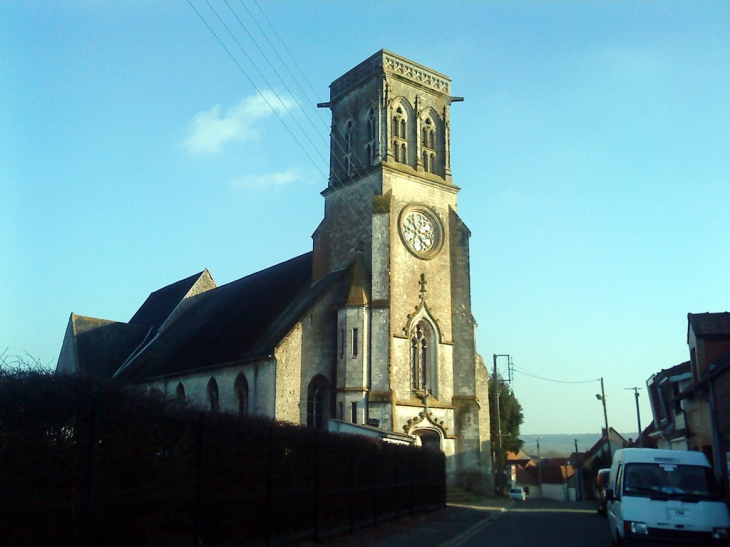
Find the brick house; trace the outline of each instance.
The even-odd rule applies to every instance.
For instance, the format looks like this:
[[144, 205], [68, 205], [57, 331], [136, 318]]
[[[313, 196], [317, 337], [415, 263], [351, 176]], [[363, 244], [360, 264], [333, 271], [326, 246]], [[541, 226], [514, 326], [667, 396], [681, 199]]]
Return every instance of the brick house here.
[[687, 341], [689, 349], [692, 383], [675, 398], [682, 403], [686, 413], [689, 433], [689, 449], [703, 451], [713, 466], [718, 477], [728, 486], [728, 460], [730, 460], [730, 312], [712, 313], [688, 314], [688, 326]]
[[450, 78], [383, 49], [330, 84], [330, 100], [320, 105], [331, 110], [330, 175], [324, 198], [324, 218], [315, 231], [310, 252], [219, 287], [207, 270], [153, 292], [126, 324], [71, 314], [58, 362], [57, 373], [83, 372], [143, 386], [212, 410], [260, 414], [312, 427], [353, 430], [439, 449], [447, 455], [447, 475], [450, 483], [477, 491], [492, 491], [487, 368], [476, 352], [476, 324], [471, 311], [469, 242], [470, 232], [457, 213], [458, 188], [451, 177], [449, 111], [453, 101]]
[[689, 437], [685, 409], [686, 404], [679, 399], [679, 395], [693, 384], [690, 360], [654, 374], [647, 381], [647, 388], [653, 419], [651, 431], [649, 435], [659, 449], [689, 450]]

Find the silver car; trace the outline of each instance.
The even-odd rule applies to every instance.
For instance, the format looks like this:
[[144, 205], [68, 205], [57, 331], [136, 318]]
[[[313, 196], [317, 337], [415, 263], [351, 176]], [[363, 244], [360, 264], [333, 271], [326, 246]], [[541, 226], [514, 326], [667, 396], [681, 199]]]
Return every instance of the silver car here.
[[520, 488], [514, 488], [509, 490], [509, 494], [508, 494], [510, 499], [520, 500], [524, 501], [526, 498], [525, 492]]

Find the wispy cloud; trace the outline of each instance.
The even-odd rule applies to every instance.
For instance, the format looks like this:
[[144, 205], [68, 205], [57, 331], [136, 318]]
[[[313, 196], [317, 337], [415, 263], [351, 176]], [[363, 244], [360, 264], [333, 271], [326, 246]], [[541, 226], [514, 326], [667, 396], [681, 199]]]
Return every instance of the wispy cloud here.
[[263, 96], [258, 93], [243, 99], [239, 104], [232, 107], [223, 114], [221, 105], [217, 105], [209, 110], [200, 112], [193, 117], [189, 134], [183, 143], [188, 152], [194, 155], [220, 153], [225, 145], [231, 141], [244, 142], [258, 139], [258, 132], [255, 126], [256, 122], [275, 113], [282, 115], [294, 108], [296, 103], [291, 96], [279, 94], [278, 98], [274, 91], [264, 91]]
[[277, 189], [284, 185], [296, 183], [304, 180], [304, 177], [300, 170], [295, 168], [286, 171], [270, 173], [262, 175], [247, 175], [235, 180], [231, 183], [234, 188], [264, 188], [273, 187]]

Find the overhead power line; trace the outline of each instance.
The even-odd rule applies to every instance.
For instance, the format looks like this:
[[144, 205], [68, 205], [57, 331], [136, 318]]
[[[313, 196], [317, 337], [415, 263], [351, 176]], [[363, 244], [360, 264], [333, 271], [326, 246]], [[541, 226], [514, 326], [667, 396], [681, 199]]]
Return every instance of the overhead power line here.
[[513, 365], [512, 367], [513, 371], [526, 376], [544, 381], [563, 384], [585, 384], [597, 382], [602, 380], [599, 378], [587, 380], [575, 381], [569, 381], [552, 379], [541, 376], [518, 368]]

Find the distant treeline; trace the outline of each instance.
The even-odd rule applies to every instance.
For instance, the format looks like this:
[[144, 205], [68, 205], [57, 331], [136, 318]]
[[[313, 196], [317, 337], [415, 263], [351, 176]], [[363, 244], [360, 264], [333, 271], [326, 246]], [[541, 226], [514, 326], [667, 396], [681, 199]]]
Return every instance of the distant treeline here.
[[445, 462], [443, 454], [412, 447], [388, 445], [375, 438], [328, 433], [266, 419], [200, 411], [136, 389], [78, 376], [57, 376], [46, 372], [0, 369], [0, 537], [4, 546], [114, 546], [267, 545], [297, 538], [318, 539], [329, 534], [349, 531], [406, 513], [435, 509], [445, 504]]
[[[539, 439], [540, 445], [540, 456], [544, 458], [555, 457], [567, 457], [575, 451], [576, 439], [579, 452], [585, 452], [601, 439], [601, 430], [593, 434], [556, 434], [534, 435], [519, 435], [524, 442], [523, 450], [530, 455], [534, 456], [537, 455], [537, 439]], [[627, 440], [630, 436], [623, 435]]]

